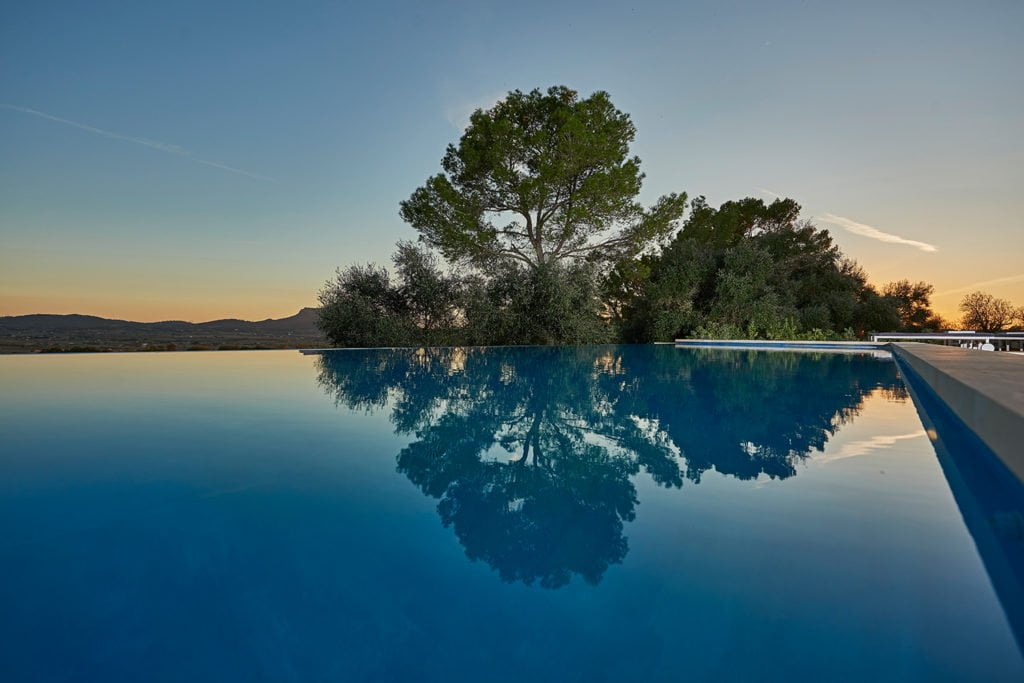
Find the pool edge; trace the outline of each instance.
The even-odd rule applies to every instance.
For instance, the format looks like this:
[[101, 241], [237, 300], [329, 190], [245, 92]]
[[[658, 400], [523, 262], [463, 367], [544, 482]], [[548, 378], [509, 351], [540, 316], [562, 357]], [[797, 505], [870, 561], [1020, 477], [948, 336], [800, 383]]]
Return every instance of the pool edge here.
[[963, 425], [978, 437], [1020, 481], [1024, 480], [1024, 360], [994, 352], [986, 352], [919, 343], [896, 343], [888, 345], [900, 365], [909, 368], [941, 401]]

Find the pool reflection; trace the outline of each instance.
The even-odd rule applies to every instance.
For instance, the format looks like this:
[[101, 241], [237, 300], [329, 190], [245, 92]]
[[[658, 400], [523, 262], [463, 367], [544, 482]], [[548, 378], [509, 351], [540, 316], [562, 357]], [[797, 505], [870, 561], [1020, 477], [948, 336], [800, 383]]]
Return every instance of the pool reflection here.
[[575, 348], [435, 348], [323, 353], [317, 360], [318, 381], [340, 406], [363, 411], [387, 410], [397, 433], [413, 440], [397, 454], [397, 469], [425, 494], [438, 500], [437, 511], [444, 525], [452, 527], [469, 558], [486, 562], [506, 581], [558, 588], [577, 575], [589, 583], [598, 583], [610, 565], [621, 562], [629, 550], [623, 524], [634, 519], [638, 500], [634, 479], [643, 472], [663, 487], [679, 488], [711, 470], [740, 479], [794, 477], [799, 462], [824, 447], [830, 437], [857, 414], [867, 396], [880, 389], [899, 399], [906, 396], [893, 363], [866, 355], [786, 353], [635, 347], [579, 347]]

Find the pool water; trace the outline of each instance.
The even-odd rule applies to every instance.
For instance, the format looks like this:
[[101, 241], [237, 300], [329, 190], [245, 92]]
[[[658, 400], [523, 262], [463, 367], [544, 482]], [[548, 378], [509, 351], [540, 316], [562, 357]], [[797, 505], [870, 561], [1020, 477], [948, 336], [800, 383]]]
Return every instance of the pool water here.
[[0, 357], [0, 681], [327, 681], [1024, 680], [1020, 646], [1022, 506], [1020, 487], [987, 464], [977, 473], [981, 449], [946, 416], [930, 415], [927, 396], [913, 402], [892, 358], [879, 355], [600, 346], [596, 347], [333, 351], [313, 356], [291, 351]]

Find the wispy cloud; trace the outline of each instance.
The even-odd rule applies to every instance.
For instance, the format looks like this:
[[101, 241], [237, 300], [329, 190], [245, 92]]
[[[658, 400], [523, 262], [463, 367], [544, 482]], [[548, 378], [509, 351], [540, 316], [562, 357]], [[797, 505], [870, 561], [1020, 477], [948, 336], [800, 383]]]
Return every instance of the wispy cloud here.
[[935, 297], [956, 294], [994, 285], [1024, 281], [1024, 273], [1008, 276], [977, 282], [957, 288], [942, 291], [934, 294]]
[[829, 213], [818, 216], [820, 220], [840, 226], [854, 234], [887, 243], [911, 246], [925, 252], [937, 252], [938, 248], [932, 244], [904, 238], [878, 229], [872, 226], [856, 222], [850, 219]]
[[191, 151], [176, 145], [149, 139], [125, 135], [67, 119], [33, 109], [9, 104], [0, 104], [0, 108], [18, 112], [30, 115], [77, 128], [88, 132], [109, 138], [133, 143], [187, 159], [193, 162], [264, 181], [276, 183], [276, 180], [267, 176], [195, 156]]
[[758, 193], [762, 194], [774, 199], [784, 199], [783, 195], [777, 193], [768, 189], [762, 188], [754, 188]]

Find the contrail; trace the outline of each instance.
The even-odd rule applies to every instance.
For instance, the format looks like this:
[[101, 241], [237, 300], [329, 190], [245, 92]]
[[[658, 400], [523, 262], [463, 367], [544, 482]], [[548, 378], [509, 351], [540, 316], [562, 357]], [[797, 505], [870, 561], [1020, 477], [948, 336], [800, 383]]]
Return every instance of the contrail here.
[[932, 244], [908, 239], [882, 231], [872, 226], [856, 222], [846, 218], [829, 213], [821, 214], [819, 219], [842, 227], [851, 233], [888, 243], [908, 245], [926, 252], [937, 252], [938, 248]]
[[150, 139], [129, 136], [102, 129], [86, 124], [66, 119], [33, 109], [7, 104], [0, 104], [0, 108], [27, 114], [80, 129], [92, 133], [113, 139], [130, 142], [188, 159], [197, 163], [268, 182], [277, 183], [275, 179], [266, 176], [195, 156], [192, 152], [179, 146]]
[[972, 284], [936, 293], [932, 296], [936, 297], [955, 294], [992, 285], [1016, 282], [1024, 280], [1024, 273], [1014, 275], [972, 283]]

